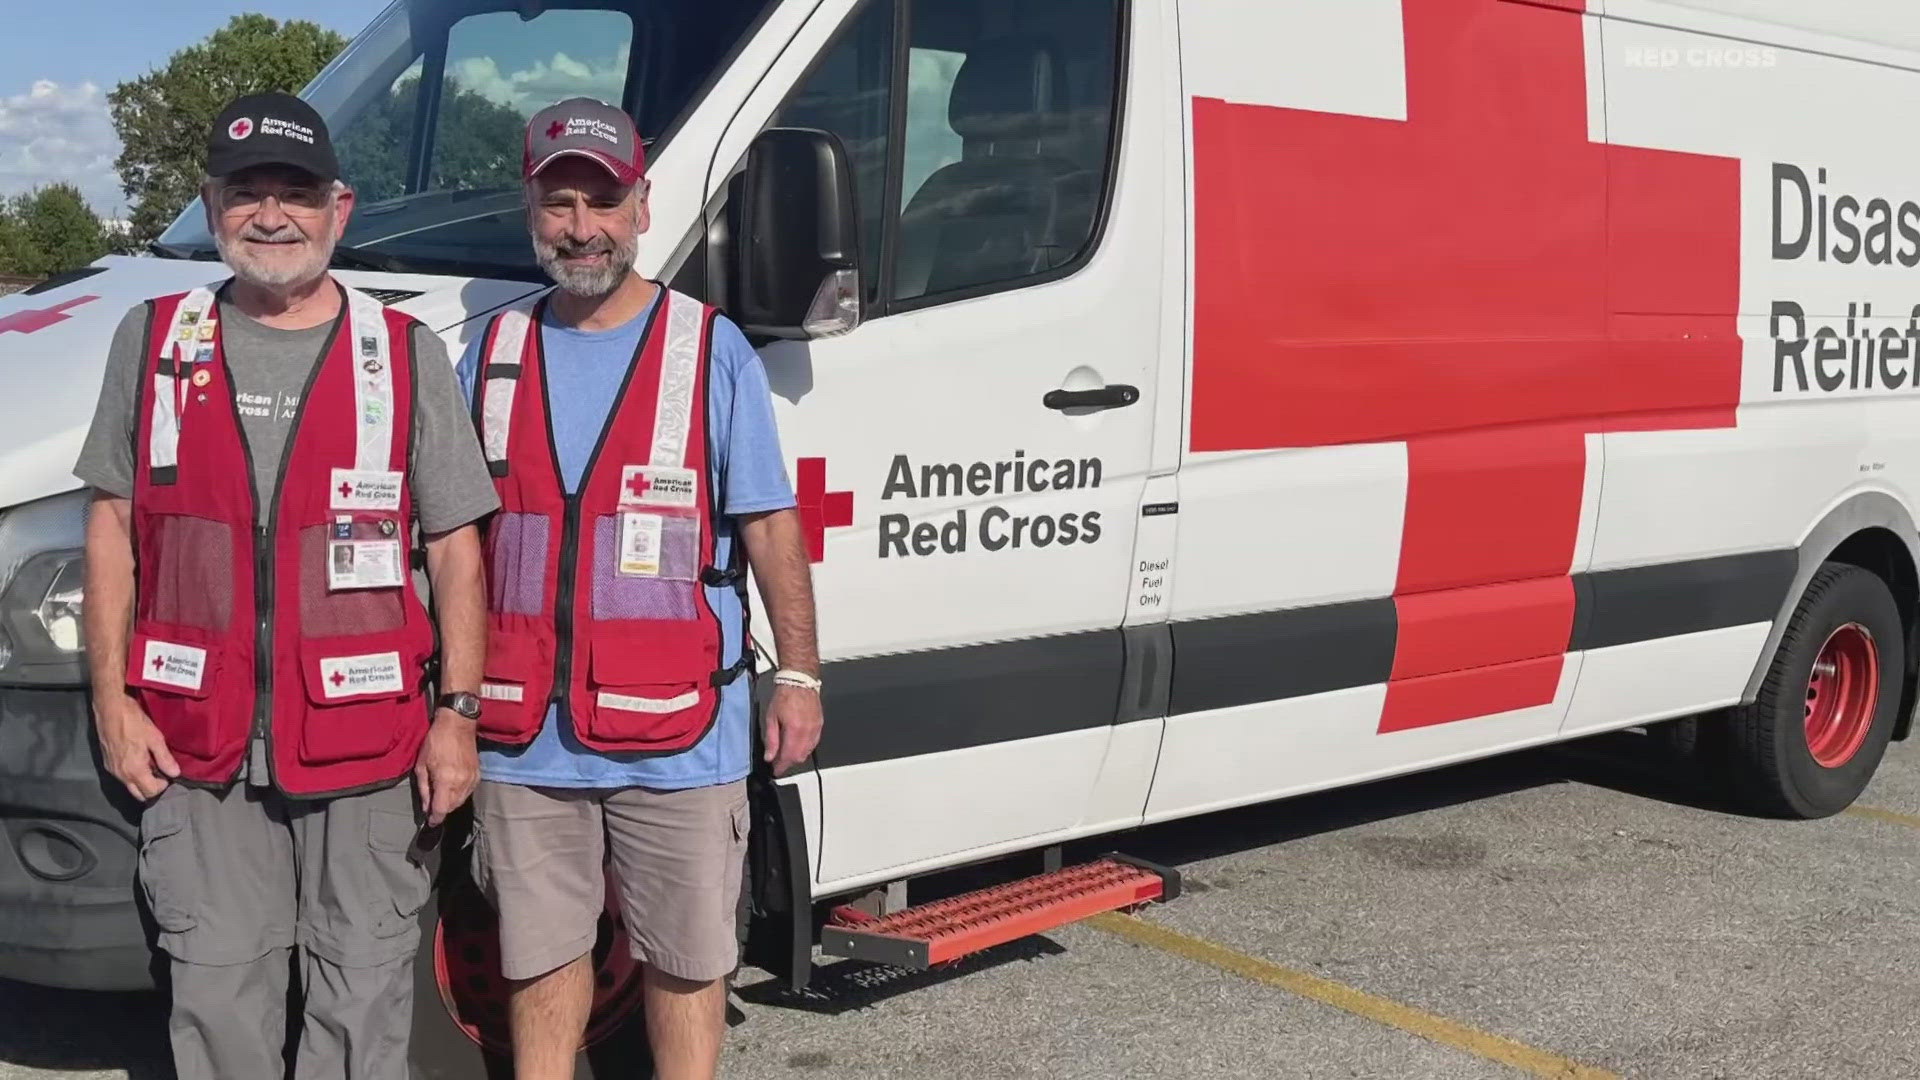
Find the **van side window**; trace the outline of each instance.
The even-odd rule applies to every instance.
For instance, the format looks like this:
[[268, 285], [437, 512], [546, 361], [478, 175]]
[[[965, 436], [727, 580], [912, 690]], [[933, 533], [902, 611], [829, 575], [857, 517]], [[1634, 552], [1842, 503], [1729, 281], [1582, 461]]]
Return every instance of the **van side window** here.
[[954, 0], [939, 5], [870, 0], [773, 119], [774, 125], [819, 127], [840, 135], [852, 158], [870, 313], [876, 315], [1009, 289], [1069, 272], [1091, 248], [1101, 208], [1110, 195], [1122, 12], [1119, 0]]

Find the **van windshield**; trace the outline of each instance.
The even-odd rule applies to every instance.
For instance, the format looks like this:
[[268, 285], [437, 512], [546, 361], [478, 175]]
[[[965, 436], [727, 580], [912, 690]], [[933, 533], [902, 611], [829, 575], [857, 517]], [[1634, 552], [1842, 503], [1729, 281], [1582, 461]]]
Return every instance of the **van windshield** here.
[[[356, 189], [358, 203], [340, 247], [383, 269], [519, 277], [542, 281], [525, 232], [519, 175], [525, 119], [540, 108], [567, 97], [588, 96], [620, 105], [633, 115], [649, 152], [654, 152], [774, 0], [397, 0], [320, 73], [302, 94], [327, 121], [346, 181]], [[191, 258], [212, 258], [215, 248], [197, 198], [159, 239], [160, 254]]]

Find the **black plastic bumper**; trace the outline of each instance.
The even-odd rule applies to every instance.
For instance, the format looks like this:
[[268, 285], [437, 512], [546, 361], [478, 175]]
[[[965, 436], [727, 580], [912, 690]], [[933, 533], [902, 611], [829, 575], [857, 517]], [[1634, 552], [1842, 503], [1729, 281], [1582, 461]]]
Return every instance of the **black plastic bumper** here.
[[104, 990], [152, 989], [152, 953], [137, 894], [137, 809], [129, 797], [99, 769], [86, 694], [77, 690], [48, 691], [0, 688], [0, 977], [49, 986]]

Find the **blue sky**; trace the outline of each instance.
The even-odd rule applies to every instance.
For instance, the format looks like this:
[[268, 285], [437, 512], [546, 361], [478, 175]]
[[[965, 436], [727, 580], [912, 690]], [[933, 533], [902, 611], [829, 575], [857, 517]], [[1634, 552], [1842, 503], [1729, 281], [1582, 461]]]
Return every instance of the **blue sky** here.
[[252, 0], [232, 6], [185, 0], [60, 0], [54, 3], [9, 3], [6, 33], [0, 33], [0, 195], [15, 193], [49, 181], [66, 180], [78, 184], [99, 212], [114, 214], [124, 209], [112, 162], [119, 149], [107, 117], [105, 95], [118, 83], [163, 65], [173, 52], [204, 39], [236, 13], [252, 10], [279, 19], [307, 19], [351, 37], [385, 7], [387, 0]]

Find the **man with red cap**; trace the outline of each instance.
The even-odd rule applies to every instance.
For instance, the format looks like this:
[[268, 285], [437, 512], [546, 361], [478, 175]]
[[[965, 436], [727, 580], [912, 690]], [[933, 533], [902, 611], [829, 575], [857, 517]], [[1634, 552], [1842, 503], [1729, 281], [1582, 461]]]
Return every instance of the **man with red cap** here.
[[482, 778], [475, 801], [475, 876], [499, 913], [503, 972], [513, 988], [510, 1015], [517, 1077], [570, 1078], [594, 993], [590, 957], [611, 865], [633, 957], [643, 965], [645, 1014], [657, 1073], [664, 1080], [715, 1076], [724, 1027], [725, 978], [737, 965], [736, 914], [748, 828], [746, 779], [753, 762], [745, 565], [751, 563], [782, 663], [761, 727], [765, 761], [779, 774], [810, 756], [822, 725], [809, 561], [777, 436], [764, 369], [738, 328], [710, 306], [641, 277], [632, 266], [649, 218], [640, 136], [620, 109], [580, 97], [536, 113], [525, 132], [524, 167], [532, 250], [557, 287], [492, 318], [458, 365], [502, 507], [483, 535], [491, 600], [480, 728]]

